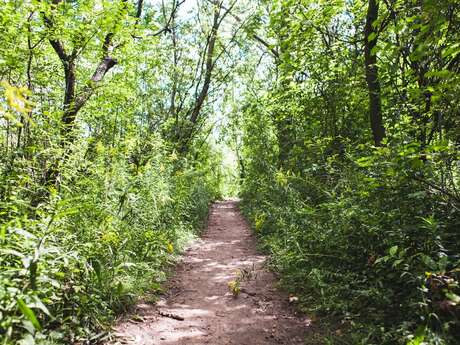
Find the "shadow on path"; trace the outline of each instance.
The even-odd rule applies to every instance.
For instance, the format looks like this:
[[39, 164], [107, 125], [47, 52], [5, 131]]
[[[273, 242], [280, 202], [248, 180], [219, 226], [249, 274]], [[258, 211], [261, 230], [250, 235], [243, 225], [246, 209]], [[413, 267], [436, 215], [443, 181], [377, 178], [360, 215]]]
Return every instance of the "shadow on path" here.
[[[248, 345], [271, 344], [303, 344], [303, 339], [309, 329], [310, 319], [297, 317], [287, 302], [287, 298], [274, 289], [275, 277], [264, 268], [265, 257], [257, 254], [255, 247], [255, 240], [239, 211], [235, 201], [224, 201], [215, 204], [211, 207], [208, 228], [203, 237], [189, 248], [168, 285], [169, 291], [156, 305], [139, 304], [136, 311], [142, 318], [142, 322], [122, 321], [115, 327], [118, 338], [113, 344], [161, 345], [184, 345], [205, 344], [222, 345], [229, 344]], [[239, 270], [243, 270], [251, 277], [241, 283], [242, 291], [236, 299], [229, 291], [228, 283], [236, 279]], [[163, 313], [184, 318], [179, 320], [166, 316], [159, 315], [159, 310]]]

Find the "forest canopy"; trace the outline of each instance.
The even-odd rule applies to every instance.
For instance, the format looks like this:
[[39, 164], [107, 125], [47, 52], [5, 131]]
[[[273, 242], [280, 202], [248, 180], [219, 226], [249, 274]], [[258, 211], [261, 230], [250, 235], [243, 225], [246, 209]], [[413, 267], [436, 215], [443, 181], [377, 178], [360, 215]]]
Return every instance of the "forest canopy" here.
[[460, 336], [460, 102], [460, 4], [453, 0], [0, 0], [0, 344], [59, 344], [103, 342], [112, 322], [141, 296], [155, 297], [165, 280], [169, 266], [191, 238], [201, 233], [211, 201], [231, 195], [241, 197], [240, 206], [286, 290], [299, 297], [299, 308], [319, 321], [325, 329], [338, 329], [324, 334], [324, 344], [455, 344]]

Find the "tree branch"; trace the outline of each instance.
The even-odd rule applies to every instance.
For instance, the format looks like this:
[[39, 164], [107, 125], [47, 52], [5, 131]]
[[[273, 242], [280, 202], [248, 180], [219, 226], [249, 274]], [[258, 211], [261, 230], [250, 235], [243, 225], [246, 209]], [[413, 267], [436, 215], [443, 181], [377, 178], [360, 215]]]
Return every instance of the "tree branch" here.
[[[252, 34], [253, 39], [260, 43], [277, 59], [279, 59], [279, 52], [269, 43], [264, 39], [258, 35], [254, 33], [255, 34]], [[222, 6], [222, 9], [226, 10], [228, 14], [229, 14], [238, 22], [243, 24], [243, 20], [237, 15], [230, 11], [233, 9], [231, 8], [228, 9], [224, 6]], [[233, 3], [232, 7], [235, 5]], [[207, 0], [210, 1], [212, 0]]]

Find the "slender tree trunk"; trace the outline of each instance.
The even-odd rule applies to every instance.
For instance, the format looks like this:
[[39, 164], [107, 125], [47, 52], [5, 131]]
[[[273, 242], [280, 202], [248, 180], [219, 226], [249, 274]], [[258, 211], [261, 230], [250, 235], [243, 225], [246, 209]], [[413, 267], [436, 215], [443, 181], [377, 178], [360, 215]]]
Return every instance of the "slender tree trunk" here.
[[365, 63], [366, 77], [369, 94], [369, 111], [370, 123], [375, 145], [380, 147], [385, 136], [385, 129], [383, 125], [381, 103], [381, 91], [378, 73], [377, 58], [376, 54], [373, 50], [377, 44], [378, 31], [372, 26], [378, 17], [379, 5], [379, 0], [369, 0], [364, 33], [365, 55]]
[[62, 120], [63, 126], [62, 134], [66, 137], [70, 132], [76, 117], [77, 111], [76, 109], [75, 98], [76, 76], [75, 63], [71, 57], [67, 61], [63, 61], [64, 66], [65, 82], [65, 86], [63, 106], [63, 113]]
[[209, 33], [204, 50], [204, 62], [201, 68], [201, 74], [198, 79], [197, 90], [199, 86], [201, 78], [203, 78], [200, 91], [197, 94], [193, 105], [188, 113], [190, 126], [181, 133], [179, 130], [178, 135], [178, 150], [181, 154], [185, 154], [188, 151], [190, 143], [193, 139], [195, 130], [199, 120], [202, 109], [208, 96], [210, 87], [213, 80], [213, 71], [220, 56], [215, 54], [217, 40], [220, 26], [223, 20], [228, 14], [236, 3], [235, 0], [228, 8], [224, 10], [223, 1], [215, 0], [211, 0], [214, 10], [212, 26]]
[[193, 109], [190, 117], [190, 121], [193, 125], [196, 123], [201, 110], [208, 94], [212, 78], [212, 74], [215, 64], [214, 57], [214, 53], [219, 27], [222, 21], [220, 17], [221, 11], [220, 5], [216, 1], [214, 13], [213, 23], [207, 44], [206, 60], [205, 65], [204, 80], [202, 88], [197, 98]]

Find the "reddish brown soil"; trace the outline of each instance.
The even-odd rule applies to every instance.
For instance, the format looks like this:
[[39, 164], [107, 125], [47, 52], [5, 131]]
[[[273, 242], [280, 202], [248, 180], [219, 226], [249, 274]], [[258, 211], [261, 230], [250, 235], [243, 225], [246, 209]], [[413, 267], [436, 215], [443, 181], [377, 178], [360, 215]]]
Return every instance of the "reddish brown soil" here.
[[[141, 303], [137, 306], [134, 317], [120, 321], [116, 328], [117, 338], [113, 344], [161, 345], [179, 345], [210, 344], [215, 345], [304, 344], [304, 338], [310, 327], [310, 319], [296, 315], [286, 296], [275, 289], [276, 278], [263, 266], [266, 258], [258, 254], [255, 248], [255, 241], [234, 200], [216, 203], [211, 209], [208, 228], [201, 240], [194, 243], [187, 251], [174, 276], [167, 285], [168, 293], [155, 305]], [[245, 271], [244, 280], [241, 284], [242, 290], [238, 296], [234, 298], [227, 284], [236, 279], [241, 270]], [[177, 320], [170, 316], [184, 318]]]

